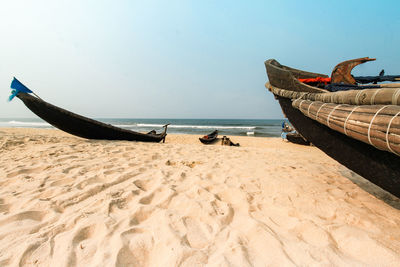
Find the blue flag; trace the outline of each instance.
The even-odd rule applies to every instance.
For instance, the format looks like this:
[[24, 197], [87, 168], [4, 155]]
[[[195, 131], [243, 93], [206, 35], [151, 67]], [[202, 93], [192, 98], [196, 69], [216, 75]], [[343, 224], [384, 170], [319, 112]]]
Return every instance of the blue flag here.
[[12, 90], [12, 94], [10, 95], [9, 100], [10, 102], [19, 92], [30, 93], [34, 93], [31, 90], [24, 85], [18, 80], [14, 77], [12, 82], [11, 84], [11, 88], [15, 90]]

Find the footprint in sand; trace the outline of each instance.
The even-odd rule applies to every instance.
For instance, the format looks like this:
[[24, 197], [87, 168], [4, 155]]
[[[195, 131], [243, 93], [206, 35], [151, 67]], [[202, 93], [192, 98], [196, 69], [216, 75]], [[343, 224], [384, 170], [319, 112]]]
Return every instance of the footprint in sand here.
[[113, 168], [115, 169], [111, 169], [103, 172], [105, 176], [106, 175], [109, 175], [115, 173], [120, 173], [124, 172], [125, 169], [123, 168]]
[[132, 162], [127, 164], [129, 165], [127, 166], [131, 167], [135, 167], [140, 164]]
[[89, 178], [77, 184], [76, 187], [77, 188], [81, 190], [85, 188], [86, 186], [97, 183], [102, 183], [104, 180], [97, 176], [96, 176]]
[[67, 174], [69, 174], [71, 170], [79, 169], [80, 168], [84, 166], [80, 165], [75, 165], [70, 167], [69, 167], [62, 170], [62, 173]]
[[[41, 243], [40, 242], [36, 242], [36, 243], [31, 244], [26, 247], [19, 261], [19, 266], [28, 266], [32, 265], [39, 266], [41, 262], [40, 259], [40, 253], [38, 253], [38, 248], [41, 247]], [[42, 248], [44, 247], [43, 245]]]
[[11, 205], [10, 204], [6, 204], [4, 199], [0, 198], [0, 213], [8, 213], [10, 209]]
[[139, 200], [139, 204], [147, 205], [151, 204], [156, 205], [161, 208], [167, 208], [171, 200], [175, 195], [176, 197], [176, 192], [173, 190], [169, 188], [163, 187], [159, 187], [151, 193], [149, 195], [145, 196]]
[[108, 209], [108, 215], [109, 215], [117, 210], [115, 209], [121, 210], [126, 208], [127, 204], [130, 199], [126, 198], [115, 198], [117, 199], [113, 199], [109, 202]]
[[177, 265], [178, 266], [206, 266], [208, 262], [209, 259], [206, 253], [205, 252], [192, 250], [193, 251], [184, 252]]
[[154, 196], [154, 192], [152, 193], [151, 194], [140, 199], [139, 202], [141, 204], [147, 205], [150, 204]]
[[67, 160], [75, 159], [79, 157], [78, 156], [72, 155], [70, 156], [62, 157], [61, 159], [61, 157], [56, 160], [56, 162], [61, 163]]
[[51, 183], [50, 186], [59, 186], [68, 185], [72, 185], [75, 180], [76, 182], [76, 179], [72, 178], [63, 178], [58, 180], [57, 180]]
[[42, 221], [46, 214], [45, 212], [37, 211], [26, 211], [11, 216], [0, 221], [0, 226], [2, 226], [8, 224], [14, 224], [16, 227], [12, 227], [15, 229], [17, 226], [20, 227], [27, 226], [31, 226], [38, 223]]
[[93, 240], [89, 240], [94, 236], [96, 236], [97, 228], [95, 224], [93, 224], [80, 229], [76, 231], [71, 242], [71, 246], [72, 248], [69, 254], [68, 259], [68, 265], [72, 266], [76, 266], [77, 262], [81, 262], [90, 257], [94, 255], [97, 250], [97, 244]]
[[143, 191], [147, 191], [151, 189], [156, 182], [157, 181], [151, 180], [144, 180], [138, 179], [133, 182], [137, 188], [141, 189]]
[[144, 221], [147, 220], [154, 210], [155, 209], [146, 206], [142, 206], [131, 216], [129, 224], [130, 226], [134, 225], [138, 225]]
[[116, 266], [120, 267], [127, 266], [149, 266], [150, 260], [150, 251], [154, 244], [154, 239], [150, 234], [139, 228], [133, 228], [126, 231], [121, 234], [122, 246], [118, 252], [116, 262]]
[[211, 202], [211, 206], [212, 206], [215, 212], [215, 214], [219, 220], [221, 224], [221, 226], [225, 226], [230, 224], [232, 222], [234, 215], [234, 209], [228, 204], [224, 202], [217, 200], [215, 200]]
[[11, 178], [21, 174], [30, 174], [39, 173], [46, 168], [42, 166], [39, 167], [33, 168], [25, 168], [15, 171], [8, 173], [6, 177], [9, 178]]
[[159, 153], [155, 153], [157, 154], [152, 155], [151, 159], [152, 157], [152, 160], [160, 159], [161, 157]]
[[186, 238], [187, 241], [189, 246], [195, 249], [201, 249], [205, 247], [209, 244], [209, 240], [207, 232], [205, 229], [206, 225], [203, 223], [198, 222], [195, 218], [187, 217], [183, 219], [183, 222], [187, 229]]
[[33, 234], [38, 232], [49, 223], [47, 222], [42, 222], [46, 214], [45, 212], [35, 211], [26, 211], [7, 217], [0, 221], [0, 227], [10, 229], [6, 232], [3, 232], [0, 237], [0, 241], [5, 239], [3, 238], [12, 239], [25, 235]]

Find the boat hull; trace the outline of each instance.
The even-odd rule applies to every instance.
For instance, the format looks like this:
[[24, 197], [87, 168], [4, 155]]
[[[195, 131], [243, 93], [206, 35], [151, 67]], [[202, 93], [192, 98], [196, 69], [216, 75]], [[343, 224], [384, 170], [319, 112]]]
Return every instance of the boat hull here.
[[206, 136], [204, 136], [208, 138], [200, 137], [199, 139], [201, 143], [206, 144], [211, 144], [217, 141], [218, 133], [217, 129], [216, 131], [213, 132]]
[[292, 100], [285, 98], [276, 96], [285, 115], [298, 132], [305, 138], [328, 155], [351, 170], [398, 197], [400, 197], [400, 158], [394, 154], [385, 151], [379, 150], [372, 146], [360, 141], [350, 138], [343, 134], [335, 131], [305, 116], [298, 110], [292, 107]]
[[116, 140], [138, 141], [149, 142], [157, 142], [164, 141], [166, 136], [166, 127], [162, 134], [148, 134], [140, 133], [120, 128], [91, 119], [71, 112], [48, 103], [36, 97], [34, 97], [26, 93], [20, 93], [16, 96], [22, 100], [25, 105], [34, 113], [41, 118], [53, 126], [68, 133], [84, 138], [91, 139]]
[[301, 145], [310, 145], [310, 143], [309, 141], [304, 139], [301, 135], [296, 132], [297, 133], [288, 133], [286, 136], [286, 138], [289, 142]]

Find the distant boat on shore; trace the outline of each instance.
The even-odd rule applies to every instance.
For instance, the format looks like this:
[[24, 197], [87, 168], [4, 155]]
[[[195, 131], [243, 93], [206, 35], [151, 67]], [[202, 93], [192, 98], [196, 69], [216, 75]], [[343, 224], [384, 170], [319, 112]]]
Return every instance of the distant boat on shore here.
[[[374, 59], [362, 58], [344, 62], [336, 66], [331, 76], [299, 70], [282, 65], [273, 59], [266, 60], [265, 65], [269, 80], [266, 86], [275, 96], [282, 108], [284, 114], [302, 136], [335, 160], [396, 196], [400, 198], [400, 84], [376, 84], [381, 81], [394, 81], [399, 80], [399, 76], [383, 76], [383, 72], [377, 77], [354, 77], [349, 73], [357, 65]], [[367, 82], [375, 84], [359, 85]]]
[[214, 130], [213, 132], [209, 134], [199, 138], [200, 142], [204, 144], [210, 144], [216, 141], [218, 136], [218, 130]]

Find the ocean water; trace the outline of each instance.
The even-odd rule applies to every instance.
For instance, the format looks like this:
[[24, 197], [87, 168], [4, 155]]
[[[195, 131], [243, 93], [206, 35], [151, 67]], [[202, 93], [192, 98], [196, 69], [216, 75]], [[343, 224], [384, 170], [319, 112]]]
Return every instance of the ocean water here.
[[[158, 132], [162, 130], [161, 127], [169, 122], [168, 133], [183, 134], [206, 135], [214, 130], [219, 130], [219, 135], [240, 136], [279, 137], [281, 133], [281, 125], [283, 120], [274, 120], [226, 119], [117, 119], [107, 119], [97, 118], [96, 120], [119, 127], [141, 132], [147, 132], [154, 129]], [[0, 119], [0, 127], [17, 127], [40, 128], [55, 128], [39, 118], [31, 118], [29, 119]]]

